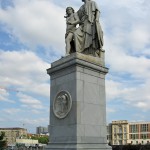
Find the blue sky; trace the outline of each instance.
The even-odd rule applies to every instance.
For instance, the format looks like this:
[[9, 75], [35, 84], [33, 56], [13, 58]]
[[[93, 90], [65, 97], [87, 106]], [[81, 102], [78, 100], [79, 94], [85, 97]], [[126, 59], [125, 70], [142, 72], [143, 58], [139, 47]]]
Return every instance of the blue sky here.
[[[23, 127], [27, 128], [29, 132], [35, 132], [35, 128], [38, 126], [47, 126], [49, 121], [49, 110], [50, 84], [49, 77], [46, 73], [46, 69], [49, 68], [51, 63], [65, 54], [65, 41], [64, 37], [65, 33], [65, 20], [63, 16], [65, 15], [65, 8], [68, 6], [72, 6], [77, 11], [82, 4], [81, 0], [64, 0], [66, 1], [58, 0], [0, 0], [0, 113], [0, 127]], [[106, 53], [105, 57], [106, 61], [106, 65], [109, 69], [109, 73], [106, 77], [107, 118], [108, 123], [114, 120], [144, 121], [150, 121], [149, 117], [150, 111], [150, 38], [150, 12], [149, 14], [150, 4], [148, 0], [95, 0], [99, 6], [101, 13], [100, 21], [104, 32], [104, 48]]]

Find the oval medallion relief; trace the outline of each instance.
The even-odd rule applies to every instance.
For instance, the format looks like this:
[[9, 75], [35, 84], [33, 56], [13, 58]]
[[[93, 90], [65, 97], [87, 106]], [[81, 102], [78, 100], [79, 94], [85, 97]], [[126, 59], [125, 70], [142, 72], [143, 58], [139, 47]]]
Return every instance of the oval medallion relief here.
[[72, 104], [72, 100], [70, 95], [69, 92], [65, 91], [62, 91], [58, 93], [55, 98], [53, 104], [53, 111], [56, 117], [60, 119], [65, 118], [70, 111], [71, 109]]

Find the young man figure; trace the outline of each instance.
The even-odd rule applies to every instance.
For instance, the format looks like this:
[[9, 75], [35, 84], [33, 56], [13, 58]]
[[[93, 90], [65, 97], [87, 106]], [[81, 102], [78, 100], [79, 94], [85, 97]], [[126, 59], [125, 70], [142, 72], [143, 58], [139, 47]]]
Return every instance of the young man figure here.
[[75, 52], [75, 50], [73, 38], [73, 33], [75, 32], [76, 28], [76, 24], [72, 24], [72, 22], [77, 22], [79, 20], [77, 15], [78, 14], [74, 13], [74, 9], [72, 7], [68, 7], [67, 6], [66, 11], [67, 16], [65, 16], [66, 20], [66, 32], [65, 36], [66, 50], [66, 56], [73, 52]]

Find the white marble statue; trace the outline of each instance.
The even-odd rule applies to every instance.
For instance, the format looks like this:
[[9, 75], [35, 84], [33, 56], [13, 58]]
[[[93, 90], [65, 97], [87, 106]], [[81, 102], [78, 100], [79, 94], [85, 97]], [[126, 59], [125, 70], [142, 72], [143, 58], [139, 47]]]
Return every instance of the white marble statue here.
[[99, 18], [100, 12], [96, 3], [96, 2], [89, 0], [82, 0], [84, 3], [77, 12], [77, 14], [78, 18], [74, 20], [70, 21], [68, 19], [67, 23], [68, 25], [72, 25], [77, 26], [75, 25], [79, 24], [79, 27], [73, 31], [73, 38], [75, 46], [75, 51], [78, 52], [93, 56], [100, 57], [100, 52], [103, 46], [103, 32], [100, 25]]
[[73, 33], [75, 32], [76, 28], [76, 24], [70, 24], [76, 21], [77, 20], [79, 21], [78, 15], [75, 13], [74, 14], [74, 9], [71, 7], [67, 7], [66, 10], [66, 17], [65, 15], [66, 21], [66, 32], [65, 36], [66, 50], [66, 56], [73, 52], [75, 52], [75, 50], [73, 38]]

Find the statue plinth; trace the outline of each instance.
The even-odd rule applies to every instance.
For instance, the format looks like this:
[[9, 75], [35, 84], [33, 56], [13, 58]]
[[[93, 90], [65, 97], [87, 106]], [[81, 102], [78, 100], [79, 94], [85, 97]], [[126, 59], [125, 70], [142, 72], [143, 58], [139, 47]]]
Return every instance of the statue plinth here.
[[46, 149], [53, 150], [79, 150], [86, 149], [90, 150], [101, 149], [103, 150], [108, 149], [112, 149], [107, 145], [106, 130], [106, 110], [105, 87], [105, 76], [109, 69], [105, 67], [104, 61], [104, 57], [98, 58], [91, 56], [86, 55], [79, 53], [72, 53], [72, 54], [57, 61], [51, 64], [51, 68], [46, 71], [51, 76], [50, 105], [50, 141]]

